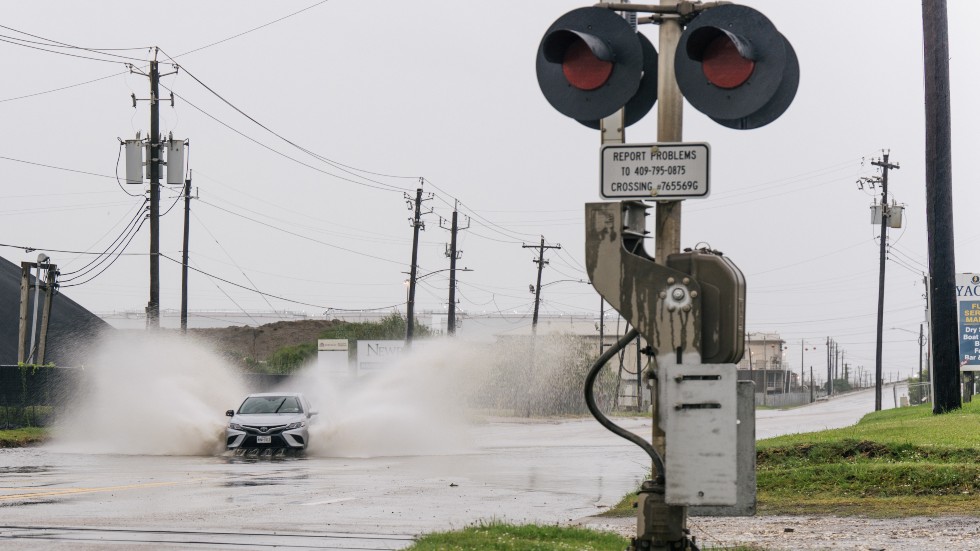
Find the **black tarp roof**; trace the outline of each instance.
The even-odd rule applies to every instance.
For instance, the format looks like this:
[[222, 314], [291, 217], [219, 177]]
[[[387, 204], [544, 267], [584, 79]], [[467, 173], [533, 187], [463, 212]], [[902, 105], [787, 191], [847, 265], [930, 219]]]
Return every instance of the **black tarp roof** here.
[[[107, 323], [60, 292], [56, 292], [52, 303], [44, 362], [67, 367], [83, 365], [93, 346], [103, 332], [112, 328]], [[17, 364], [18, 334], [21, 278], [22, 271], [20, 265], [0, 257], [0, 364]], [[34, 289], [29, 294], [27, 339], [30, 339], [30, 325], [33, 309]], [[43, 289], [40, 306], [43, 306]], [[40, 307], [37, 317], [41, 317]], [[35, 279], [32, 273], [31, 282]]]

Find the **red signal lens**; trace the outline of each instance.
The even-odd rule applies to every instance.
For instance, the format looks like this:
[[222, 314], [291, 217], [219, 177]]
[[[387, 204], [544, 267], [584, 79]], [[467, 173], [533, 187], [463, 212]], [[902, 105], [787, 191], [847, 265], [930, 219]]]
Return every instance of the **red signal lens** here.
[[752, 74], [755, 66], [754, 61], [745, 58], [740, 55], [734, 42], [725, 34], [720, 34], [705, 48], [702, 60], [702, 70], [711, 84], [724, 89], [734, 89], [745, 83]]
[[570, 44], [565, 53], [562, 64], [562, 69], [565, 77], [570, 84], [576, 88], [587, 91], [594, 90], [606, 83], [612, 73], [613, 63], [599, 59], [592, 52], [588, 45], [582, 39], [577, 39]]

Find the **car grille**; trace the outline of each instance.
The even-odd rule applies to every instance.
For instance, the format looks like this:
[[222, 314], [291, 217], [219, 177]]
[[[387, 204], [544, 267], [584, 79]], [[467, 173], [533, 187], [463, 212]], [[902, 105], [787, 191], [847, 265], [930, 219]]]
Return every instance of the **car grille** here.
[[281, 433], [285, 429], [287, 425], [267, 426], [260, 426], [242, 425], [243, 430], [249, 434], [260, 435], [272, 435]]
[[257, 443], [256, 436], [248, 435], [244, 439], [240, 447], [243, 448], [265, 448], [263, 447], [277, 448], [290, 447], [284, 438], [280, 435], [276, 435], [271, 438], [271, 442], [266, 444], [261, 444]]

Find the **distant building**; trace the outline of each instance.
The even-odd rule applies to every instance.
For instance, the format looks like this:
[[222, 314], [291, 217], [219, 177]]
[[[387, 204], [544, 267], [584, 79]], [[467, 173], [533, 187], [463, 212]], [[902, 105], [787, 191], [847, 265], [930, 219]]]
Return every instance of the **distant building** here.
[[778, 333], [772, 332], [751, 332], [746, 334], [745, 352], [742, 360], [737, 365], [739, 370], [739, 380], [753, 380], [756, 384], [756, 391], [771, 394], [779, 394], [798, 391], [800, 388], [799, 375], [791, 370], [784, 358], [784, 351], [787, 347], [786, 343]]

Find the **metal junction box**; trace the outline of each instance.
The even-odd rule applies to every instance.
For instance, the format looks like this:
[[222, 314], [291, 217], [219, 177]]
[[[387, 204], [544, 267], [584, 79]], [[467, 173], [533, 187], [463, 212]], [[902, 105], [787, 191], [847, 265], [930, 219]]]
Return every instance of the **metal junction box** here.
[[701, 355], [703, 363], [738, 363], [744, 354], [746, 283], [742, 272], [730, 259], [720, 253], [706, 249], [698, 249], [670, 255], [666, 262], [670, 268], [690, 275], [701, 287]]
[[732, 364], [677, 364], [662, 366], [659, 381], [660, 414], [664, 424], [666, 448], [665, 467], [666, 475], [666, 503], [670, 505], [735, 505], [737, 501], [737, 451], [736, 366]]

